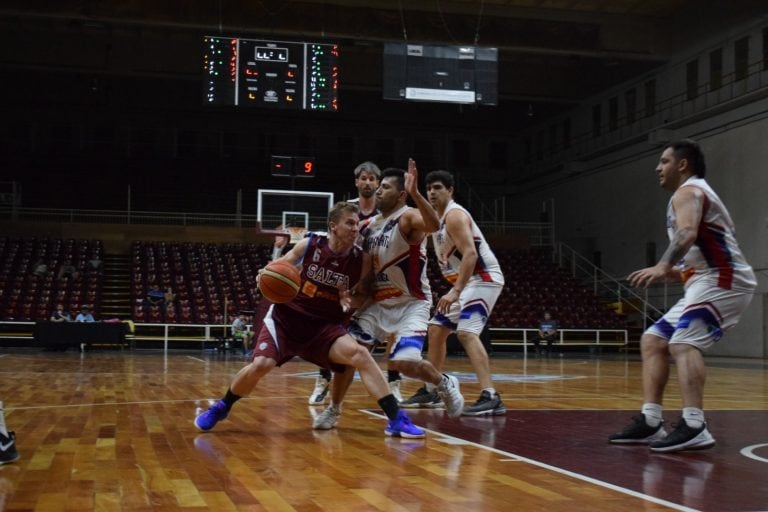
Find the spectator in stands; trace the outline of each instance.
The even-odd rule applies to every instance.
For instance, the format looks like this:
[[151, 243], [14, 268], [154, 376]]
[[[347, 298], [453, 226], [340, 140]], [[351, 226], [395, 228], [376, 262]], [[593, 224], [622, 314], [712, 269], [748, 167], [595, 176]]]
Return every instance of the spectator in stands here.
[[536, 349], [537, 355], [542, 355], [543, 350], [540, 346], [541, 341], [543, 340], [547, 342], [546, 354], [549, 355], [551, 351], [551, 347], [558, 334], [558, 325], [556, 320], [552, 319], [551, 314], [545, 311], [543, 320], [540, 322], [538, 331], [533, 335], [532, 340]]
[[76, 317], [75, 322], [91, 323], [95, 322], [95, 318], [93, 316], [90, 311], [90, 307], [87, 305], [82, 305], [80, 312]]
[[177, 315], [174, 304], [173, 302], [169, 302], [166, 306], [165, 317], [165, 321], [168, 323], [176, 323], [177, 319]]
[[151, 309], [156, 307], [162, 309], [163, 309], [165, 298], [165, 293], [161, 290], [157, 284], [153, 282], [150, 286], [150, 288], [145, 297], [144, 301], [144, 305], [146, 314], [149, 314]]
[[44, 277], [48, 275], [49, 271], [48, 266], [43, 259], [38, 259], [33, 266], [33, 275], [40, 277]]
[[69, 311], [64, 310], [63, 304], [58, 304], [55, 311], [52, 312], [50, 319], [51, 322], [61, 323], [64, 322], [71, 322], [72, 320]]
[[102, 262], [100, 258], [96, 255], [94, 254], [88, 261], [88, 270], [93, 271], [98, 271], [101, 266]]
[[254, 336], [254, 332], [249, 330], [245, 313], [240, 312], [231, 325], [232, 337], [237, 340], [241, 340], [243, 347], [243, 353], [246, 354], [250, 349], [252, 340]]
[[66, 260], [61, 266], [58, 273], [57, 277], [60, 281], [64, 277], [70, 277], [76, 280], [79, 275], [75, 266], [71, 262], [70, 260]]
[[165, 292], [164, 295], [164, 302], [166, 306], [166, 307], [170, 305], [175, 302], [176, 295], [173, 291], [173, 289], [169, 286]]

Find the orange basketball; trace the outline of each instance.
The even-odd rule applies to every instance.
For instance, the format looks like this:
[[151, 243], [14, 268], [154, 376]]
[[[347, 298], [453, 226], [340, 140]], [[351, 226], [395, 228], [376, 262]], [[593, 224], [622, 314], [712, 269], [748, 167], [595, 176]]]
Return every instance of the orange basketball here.
[[259, 280], [259, 288], [263, 296], [273, 303], [284, 303], [289, 302], [294, 299], [298, 292], [301, 284], [300, 274], [296, 266], [286, 261], [274, 261], [266, 266], [261, 273]]

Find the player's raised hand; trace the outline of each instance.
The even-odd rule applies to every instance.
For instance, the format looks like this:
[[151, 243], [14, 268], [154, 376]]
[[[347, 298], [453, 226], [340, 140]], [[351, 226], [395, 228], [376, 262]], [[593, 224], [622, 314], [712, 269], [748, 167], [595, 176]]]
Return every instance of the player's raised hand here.
[[409, 195], [413, 196], [418, 193], [418, 172], [415, 161], [409, 157], [408, 164], [408, 168], [407, 172], [404, 177], [404, 186], [406, 191]]

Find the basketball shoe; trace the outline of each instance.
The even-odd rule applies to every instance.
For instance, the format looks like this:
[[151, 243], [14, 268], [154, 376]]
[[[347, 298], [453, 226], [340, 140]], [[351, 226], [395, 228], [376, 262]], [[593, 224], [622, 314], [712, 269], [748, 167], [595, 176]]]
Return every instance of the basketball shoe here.
[[633, 422], [624, 428], [621, 432], [613, 434], [609, 436], [609, 442], [616, 444], [648, 444], [662, 440], [667, 437], [667, 433], [663, 428], [663, 421], [656, 427], [649, 426], [645, 419], [645, 414], [641, 414], [632, 417]]
[[444, 377], [438, 386], [437, 389], [438, 394], [445, 404], [446, 411], [450, 417], [454, 418], [461, 415], [464, 405], [464, 398], [460, 392], [458, 379], [452, 375], [443, 374]]
[[698, 450], [710, 448], [715, 445], [715, 440], [707, 428], [706, 422], [701, 427], [697, 429], [689, 427], [684, 418], [680, 418], [679, 422], [674, 425], [675, 429], [666, 438], [650, 443], [650, 450], [656, 452], [671, 452], [685, 450]]
[[427, 390], [426, 386], [423, 386], [418, 389], [414, 395], [407, 399], [401, 402], [400, 406], [404, 408], [414, 408], [425, 407], [430, 408], [443, 407], [444, 405], [436, 390], [430, 391]]
[[425, 437], [425, 431], [412, 424], [411, 420], [403, 410], [400, 410], [396, 419], [392, 420], [389, 420], [384, 433], [389, 436], [413, 439], [414, 438], [421, 438]]
[[495, 393], [492, 397], [488, 391], [483, 390], [479, 398], [475, 403], [476, 404], [464, 408], [461, 415], [468, 416], [473, 416], [502, 415], [506, 414], [506, 409], [498, 393]]
[[194, 423], [197, 428], [202, 431], [210, 431], [220, 421], [224, 420], [228, 415], [229, 411], [223, 401], [219, 400], [211, 406], [204, 412], [197, 416]]
[[313, 429], [322, 430], [329, 430], [335, 427], [341, 415], [341, 412], [335, 405], [331, 404], [322, 411], [313, 421]]
[[19, 460], [20, 456], [15, 445], [15, 432], [10, 431], [7, 436], [0, 434], [0, 465], [13, 462]]
[[313, 391], [309, 398], [308, 403], [311, 405], [321, 405], [324, 403], [329, 391], [330, 387], [330, 380], [327, 379], [320, 375], [319, 375], [316, 380], [315, 386]]

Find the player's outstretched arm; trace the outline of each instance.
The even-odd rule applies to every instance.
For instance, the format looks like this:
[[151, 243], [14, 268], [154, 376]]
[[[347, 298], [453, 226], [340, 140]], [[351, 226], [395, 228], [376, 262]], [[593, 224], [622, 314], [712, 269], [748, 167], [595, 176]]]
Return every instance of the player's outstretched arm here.
[[418, 189], [418, 172], [415, 161], [409, 158], [408, 167], [408, 171], [405, 176], [405, 189], [414, 202], [418, 210], [418, 215], [410, 214], [408, 220], [411, 230], [416, 230], [424, 234], [432, 233], [439, 229], [440, 220], [435, 210], [426, 198], [422, 195]]

